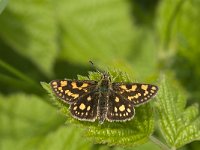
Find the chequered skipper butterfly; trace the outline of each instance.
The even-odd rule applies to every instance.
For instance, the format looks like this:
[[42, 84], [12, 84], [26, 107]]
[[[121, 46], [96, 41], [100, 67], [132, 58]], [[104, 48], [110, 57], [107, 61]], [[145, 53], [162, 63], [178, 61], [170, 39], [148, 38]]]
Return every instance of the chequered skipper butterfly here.
[[157, 94], [158, 88], [156, 85], [136, 83], [132, 83], [116, 82], [112, 83], [110, 75], [107, 73], [102, 73], [100, 81], [88, 80], [54, 80], [50, 82], [50, 86], [52, 87], [53, 91], [56, 95], [59, 98], [70, 105], [69, 109], [73, 117], [79, 120], [90, 121], [94, 122], [97, 118], [101, 124], [106, 120], [110, 122], [115, 121], [125, 121], [130, 120], [134, 117], [135, 113], [134, 107], [143, 104], [147, 102]]

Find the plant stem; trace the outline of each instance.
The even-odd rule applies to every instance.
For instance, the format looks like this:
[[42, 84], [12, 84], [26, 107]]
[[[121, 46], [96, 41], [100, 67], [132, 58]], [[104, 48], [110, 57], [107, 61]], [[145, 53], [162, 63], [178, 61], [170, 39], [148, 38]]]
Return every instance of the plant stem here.
[[5, 62], [1, 60], [0, 61], [0, 66], [16, 76], [20, 79], [28, 83], [37, 87], [38, 87], [36, 83], [30, 78], [21, 72], [11, 66]]
[[166, 33], [165, 37], [166, 35], [165, 40], [165, 45], [164, 45], [166, 48], [166, 45], [169, 45], [171, 32], [174, 22], [177, 16], [181, 9], [181, 8], [186, 0], [180, 0], [177, 4], [174, 10], [173, 11], [171, 16], [170, 17], [169, 21], [167, 25]]
[[156, 144], [163, 150], [169, 150], [171, 149], [157, 138], [152, 135], [149, 137], [152, 142]]

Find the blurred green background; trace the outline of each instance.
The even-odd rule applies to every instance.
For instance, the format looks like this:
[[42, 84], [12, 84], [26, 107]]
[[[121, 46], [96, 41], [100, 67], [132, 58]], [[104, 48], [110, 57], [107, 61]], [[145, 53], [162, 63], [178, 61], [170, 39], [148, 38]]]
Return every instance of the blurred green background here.
[[[62, 0], [58, 1], [48, 0], [20, 0], [14, 1], [0, 0], [0, 149], [71, 149], [84, 149], [105, 150], [112, 149], [117, 150], [128, 149], [145, 150], [153, 149], [151, 150], [159, 149], [156, 145], [150, 142], [134, 148], [111, 147], [101, 144], [94, 144], [83, 139], [81, 133], [72, 126], [64, 125], [65, 120], [62, 116], [58, 114], [56, 109], [47, 103], [47, 95], [40, 85], [40, 81], [44, 81], [48, 82], [54, 79], [70, 78], [75, 79], [77, 74], [86, 75], [91, 68], [88, 62], [90, 59], [103, 70], [109, 67], [118, 69], [129, 74], [131, 78], [141, 82], [156, 82], [161, 73], [173, 76], [187, 92], [188, 96], [188, 105], [196, 102], [200, 104], [200, 48], [199, 44], [200, 38], [200, 0], [100, 0]], [[200, 146], [200, 142], [193, 142], [180, 149], [189, 150], [199, 150]]]

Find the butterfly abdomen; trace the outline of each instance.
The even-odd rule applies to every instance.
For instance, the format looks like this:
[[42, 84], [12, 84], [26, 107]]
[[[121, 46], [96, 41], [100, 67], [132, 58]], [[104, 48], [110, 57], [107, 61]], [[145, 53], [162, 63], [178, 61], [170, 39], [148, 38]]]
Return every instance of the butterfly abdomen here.
[[109, 92], [110, 82], [107, 78], [103, 78], [105, 79], [101, 80], [101, 83], [99, 87], [99, 94], [98, 109], [98, 115], [99, 123], [101, 123], [101, 125], [104, 121], [107, 115], [108, 104], [109, 96]]
[[100, 93], [100, 95], [98, 105], [98, 114], [99, 122], [102, 124], [103, 123], [105, 119], [107, 114], [108, 102], [108, 93], [104, 92], [106, 93]]

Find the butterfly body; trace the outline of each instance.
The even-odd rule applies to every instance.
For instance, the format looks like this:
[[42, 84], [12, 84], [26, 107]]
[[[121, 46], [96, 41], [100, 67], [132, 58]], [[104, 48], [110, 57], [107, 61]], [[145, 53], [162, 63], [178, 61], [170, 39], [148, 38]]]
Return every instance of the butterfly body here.
[[134, 117], [135, 113], [134, 107], [147, 102], [151, 98], [155, 96], [158, 90], [158, 87], [154, 85], [137, 83], [130, 83], [116, 82], [112, 83], [110, 76], [111, 75], [104, 73], [99, 81], [87, 80], [54, 80], [50, 82], [50, 84], [56, 96], [66, 103], [70, 104], [70, 111], [73, 117], [80, 120], [89, 121], [95, 121], [97, 118], [101, 124], [106, 120], [110, 122], [115, 121], [125, 121], [130, 120]]

